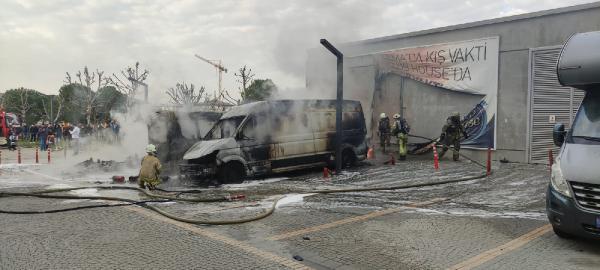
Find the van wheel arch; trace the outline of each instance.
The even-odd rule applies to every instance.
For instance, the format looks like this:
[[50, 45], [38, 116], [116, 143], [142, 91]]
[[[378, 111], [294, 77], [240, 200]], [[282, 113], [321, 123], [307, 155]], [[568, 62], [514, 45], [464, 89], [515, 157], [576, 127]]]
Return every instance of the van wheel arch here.
[[342, 167], [345, 168], [351, 167], [355, 165], [357, 161], [357, 157], [356, 154], [352, 148], [348, 147], [349, 148], [344, 148], [342, 151]]
[[230, 161], [218, 167], [217, 173], [217, 177], [221, 184], [233, 183], [239, 183], [243, 182], [244, 178], [246, 177], [246, 173], [244, 164], [238, 161]]

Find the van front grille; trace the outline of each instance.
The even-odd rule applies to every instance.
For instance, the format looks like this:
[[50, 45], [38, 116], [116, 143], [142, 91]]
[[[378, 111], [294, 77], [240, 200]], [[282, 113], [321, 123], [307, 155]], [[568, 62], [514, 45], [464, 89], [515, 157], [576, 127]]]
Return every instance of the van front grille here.
[[586, 209], [600, 212], [600, 185], [596, 184], [583, 183], [577, 182], [570, 182], [574, 195], [575, 199], [580, 206]]

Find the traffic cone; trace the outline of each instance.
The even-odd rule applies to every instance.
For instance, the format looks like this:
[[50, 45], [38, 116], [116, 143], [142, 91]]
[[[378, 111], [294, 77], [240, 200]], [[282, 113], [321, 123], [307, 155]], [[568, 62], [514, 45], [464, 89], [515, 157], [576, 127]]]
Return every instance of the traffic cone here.
[[330, 177], [330, 173], [328, 168], [326, 167], [324, 167], [323, 170], [323, 178], [328, 178]]
[[437, 147], [434, 145], [433, 149], [434, 157], [434, 166], [435, 170], [439, 170], [439, 159], [437, 151]]
[[367, 159], [374, 159], [375, 157], [374, 149], [371, 147], [370, 147], [367, 153]]

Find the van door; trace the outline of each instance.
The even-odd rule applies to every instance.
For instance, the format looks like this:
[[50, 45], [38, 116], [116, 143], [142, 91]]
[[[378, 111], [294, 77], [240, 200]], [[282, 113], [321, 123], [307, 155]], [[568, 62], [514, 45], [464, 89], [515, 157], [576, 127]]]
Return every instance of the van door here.
[[335, 110], [325, 109], [314, 109], [309, 112], [313, 131], [315, 150], [315, 155], [319, 157], [321, 160], [328, 161], [331, 154], [334, 149], [333, 142], [335, 135], [335, 123], [336, 125], [335, 116]]
[[286, 114], [278, 115], [271, 115], [272, 134], [275, 145], [271, 152], [271, 166], [274, 171], [282, 171], [288, 168], [298, 168], [315, 162], [314, 156], [315, 152], [312, 130], [310, 126], [309, 117], [307, 113], [303, 111], [297, 111]]
[[242, 154], [247, 163], [248, 167], [253, 175], [262, 175], [270, 172], [271, 168], [271, 164], [269, 158], [271, 143], [270, 126], [265, 114], [260, 114], [258, 115], [252, 115], [247, 119], [239, 133], [238, 132], [237, 140], [240, 146]]

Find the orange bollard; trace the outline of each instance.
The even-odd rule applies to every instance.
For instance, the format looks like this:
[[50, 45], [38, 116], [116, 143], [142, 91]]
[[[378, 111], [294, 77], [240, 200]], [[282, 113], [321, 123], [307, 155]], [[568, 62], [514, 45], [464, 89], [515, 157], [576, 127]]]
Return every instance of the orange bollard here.
[[20, 164], [21, 164], [21, 150], [19, 147], [17, 150], [17, 163]]
[[491, 149], [492, 148], [488, 147], [487, 152], [487, 159], [486, 174], [487, 176], [491, 175]]
[[439, 157], [437, 151], [437, 147], [435, 144], [433, 148], [434, 158], [434, 168], [435, 170], [439, 170]]
[[40, 148], [36, 147], [35, 158], [35, 162], [36, 164], [39, 163], [39, 149]]
[[2, 157], [2, 153], [0, 150], [0, 165], [1, 163]]
[[49, 147], [47, 151], [48, 163], [52, 162], [51, 161], [51, 150]]
[[549, 159], [549, 164], [550, 168], [552, 167], [554, 162], [553, 153], [552, 149], [549, 149], [548, 157]]
[[330, 173], [328, 168], [326, 167], [324, 167], [323, 170], [323, 178], [328, 178], [330, 177]]

